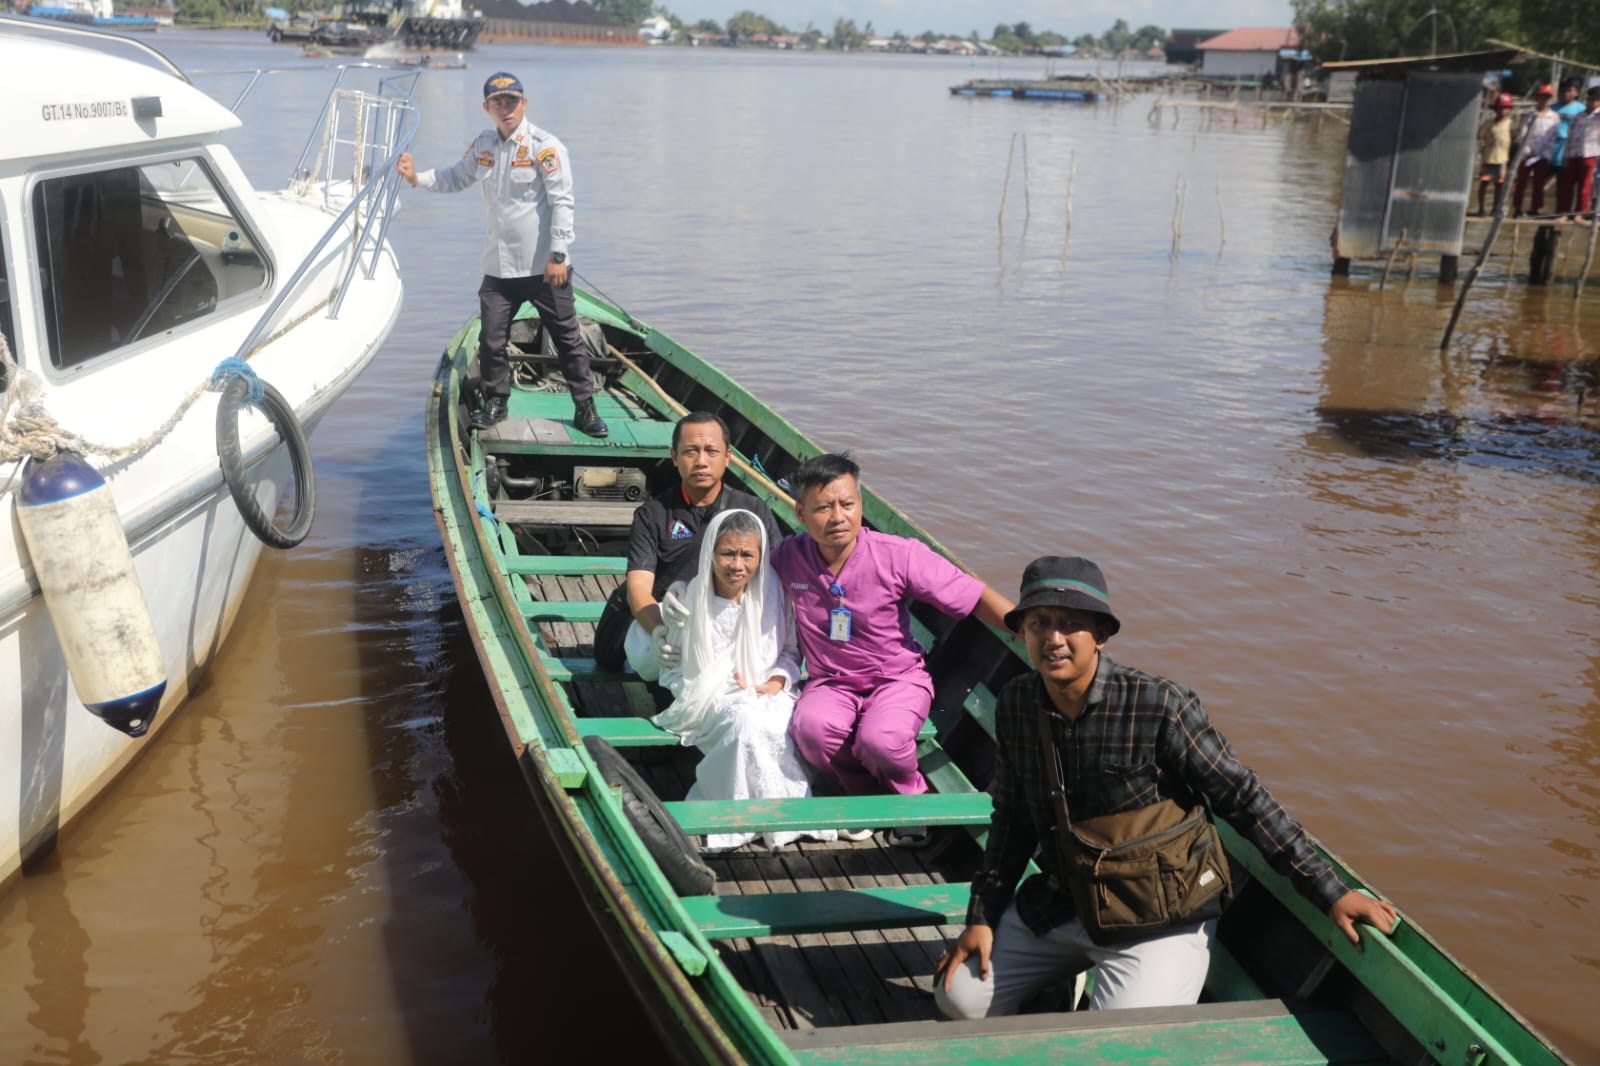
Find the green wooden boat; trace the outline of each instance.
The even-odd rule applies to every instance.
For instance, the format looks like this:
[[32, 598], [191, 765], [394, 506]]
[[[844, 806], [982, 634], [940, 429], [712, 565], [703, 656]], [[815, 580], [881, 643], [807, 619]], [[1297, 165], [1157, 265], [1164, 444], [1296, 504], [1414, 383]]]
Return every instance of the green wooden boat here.
[[[503, 726], [540, 810], [668, 1054], [678, 1061], [736, 1063], [1016, 1062], [1525, 1064], [1567, 1061], [1541, 1035], [1408, 919], [1389, 937], [1370, 930], [1359, 953], [1226, 825], [1221, 826], [1240, 890], [1224, 916], [1202, 1003], [1190, 1007], [1098, 1012], [1072, 1011], [1070, 987], [1018, 1017], [976, 1022], [937, 1022], [930, 989], [936, 959], [961, 926], [990, 808], [986, 792], [995, 693], [1027, 666], [1017, 642], [973, 619], [954, 621], [931, 611], [913, 617], [937, 687], [933, 713], [920, 739], [921, 766], [936, 792], [916, 797], [840, 797], [718, 803], [683, 801], [697, 755], [648, 722], [658, 703], [639, 681], [598, 671], [591, 657], [592, 626], [625, 567], [626, 534], [636, 502], [677, 479], [667, 458], [673, 422], [687, 410], [715, 411], [728, 422], [736, 455], [728, 477], [791, 519], [783, 478], [822, 449], [721, 371], [609, 303], [580, 292], [578, 306], [607, 385], [596, 399], [612, 435], [602, 442], [577, 433], [553, 361], [541, 353], [538, 318], [521, 318], [513, 328], [515, 380], [508, 421], [484, 433], [469, 433], [462, 399], [475, 384], [476, 320], [467, 323], [445, 350], [426, 409], [430, 478], [437, 517], [462, 606]], [[647, 791], [661, 800], [654, 813], [692, 835], [715, 831], [918, 825], [937, 826], [935, 846], [917, 852], [873, 842], [792, 845], [775, 854], [751, 847], [705, 859], [717, 877], [713, 890], [675, 889], [668, 875], [694, 858], [652, 857]], [[934, 542], [893, 507], [864, 488], [865, 517], [870, 527]], [[625, 789], [612, 785], [623, 762], [638, 776]], [[1363, 881], [1330, 855], [1350, 884]]]

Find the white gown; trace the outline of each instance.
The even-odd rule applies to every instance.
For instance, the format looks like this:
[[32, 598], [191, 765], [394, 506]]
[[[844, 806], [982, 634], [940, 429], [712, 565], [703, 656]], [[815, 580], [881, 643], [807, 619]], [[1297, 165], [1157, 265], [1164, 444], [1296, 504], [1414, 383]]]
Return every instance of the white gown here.
[[[781, 692], [763, 696], [735, 684], [732, 654], [718, 656], [713, 670], [726, 668], [726, 684], [699, 687], [702, 703], [691, 704], [683, 698], [687, 685], [680, 667], [663, 671], [660, 681], [679, 699], [652, 720], [660, 727], [679, 734], [684, 745], [698, 746], [703, 754], [688, 800], [804, 797], [811, 793], [807, 775], [787, 732], [795, 700], [792, 689], [800, 670], [791, 611], [782, 610], [783, 633], [776, 662], [761, 677], [753, 679], [757, 685], [780, 673], [788, 679]], [[709, 626], [704, 630], [718, 649], [733, 649], [740, 624], [751, 620], [739, 603], [712, 594]], [[837, 838], [834, 830], [760, 833], [763, 844], [774, 850], [802, 837], [826, 841]], [[705, 851], [719, 851], [739, 847], [757, 838], [755, 833], [721, 833], [707, 835]]]

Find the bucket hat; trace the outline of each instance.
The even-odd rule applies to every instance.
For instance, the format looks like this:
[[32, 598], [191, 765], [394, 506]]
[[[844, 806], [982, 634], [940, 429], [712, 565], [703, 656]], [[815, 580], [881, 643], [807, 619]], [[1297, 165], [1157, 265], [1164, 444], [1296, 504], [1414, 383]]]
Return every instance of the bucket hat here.
[[1091, 612], [1104, 616], [1108, 623], [1107, 637], [1120, 631], [1120, 622], [1112, 611], [1107, 583], [1097, 565], [1086, 558], [1046, 556], [1036, 559], [1024, 569], [1017, 605], [1003, 617], [1007, 627], [1016, 631], [1025, 610], [1040, 606], [1055, 606]]

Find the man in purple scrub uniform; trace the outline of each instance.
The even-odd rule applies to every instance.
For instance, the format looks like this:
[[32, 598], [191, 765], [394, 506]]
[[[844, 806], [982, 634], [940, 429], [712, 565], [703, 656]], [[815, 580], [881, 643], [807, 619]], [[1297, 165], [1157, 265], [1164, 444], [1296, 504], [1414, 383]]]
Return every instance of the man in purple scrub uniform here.
[[[773, 553], [773, 565], [794, 605], [799, 639], [810, 677], [797, 703], [789, 729], [799, 751], [811, 765], [832, 771], [849, 794], [884, 792], [911, 795], [928, 791], [916, 759], [916, 737], [930, 710], [934, 686], [909, 628], [909, 601], [924, 602], [955, 618], [973, 614], [1002, 630], [1011, 602], [919, 541], [862, 528], [858, 465], [846, 455], [825, 454], [805, 462], [792, 475], [798, 517], [806, 532], [786, 538]], [[926, 830], [912, 828], [891, 835], [891, 842], [915, 846], [927, 840]]]

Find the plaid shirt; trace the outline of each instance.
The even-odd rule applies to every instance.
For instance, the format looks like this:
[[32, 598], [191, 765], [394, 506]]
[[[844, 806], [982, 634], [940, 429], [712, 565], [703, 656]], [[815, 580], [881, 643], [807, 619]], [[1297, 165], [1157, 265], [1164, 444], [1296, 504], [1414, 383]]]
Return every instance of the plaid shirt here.
[[996, 926], [1030, 857], [1038, 850], [1041, 871], [1014, 892], [1020, 918], [1040, 936], [1074, 917], [1072, 898], [1052, 875], [1062, 867], [1050, 789], [1051, 775], [1040, 748], [1035, 706], [1045, 705], [1067, 788], [1069, 811], [1076, 820], [1137, 809], [1167, 798], [1187, 808], [1204, 796], [1215, 815], [1228, 821], [1313, 903], [1326, 912], [1348, 889], [1302, 830], [1234, 754], [1225, 738], [1214, 728], [1194, 692], [1174, 682], [1115, 664], [1103, 652], [1083, 711], [1075, 722], [1054, 711], [1037, 672], [1016, 677], [1002, 689], [996, 711], [997, 753], [990, 789], [994, 810], [982, 866], [974, 879], [967, 923]]

